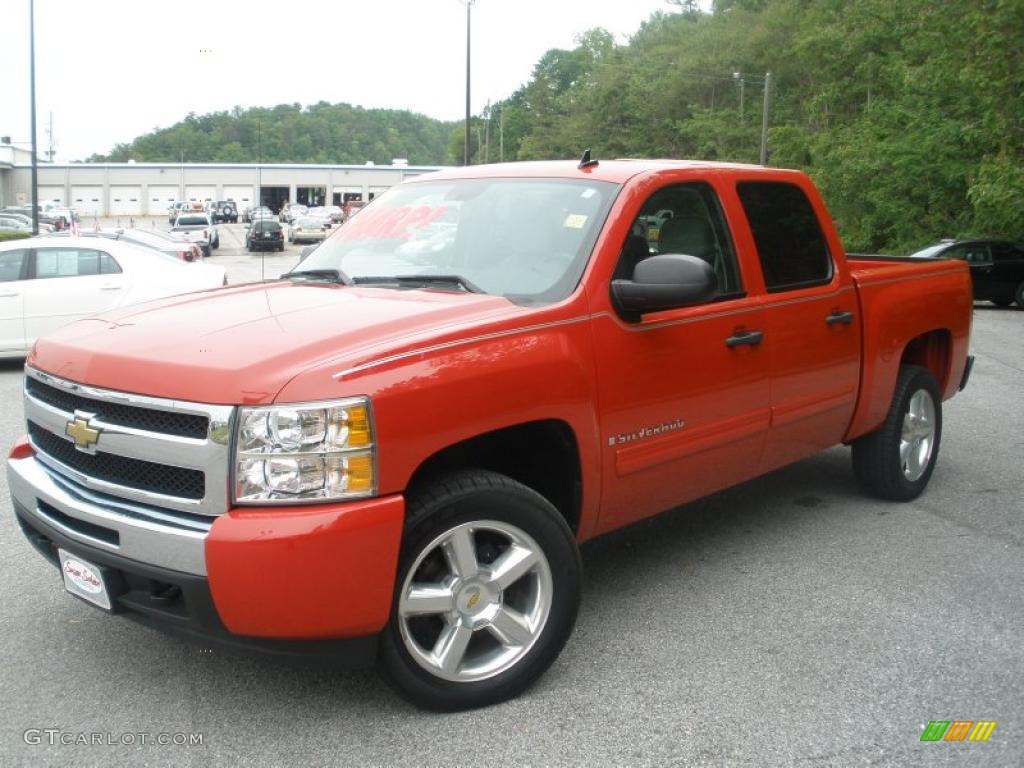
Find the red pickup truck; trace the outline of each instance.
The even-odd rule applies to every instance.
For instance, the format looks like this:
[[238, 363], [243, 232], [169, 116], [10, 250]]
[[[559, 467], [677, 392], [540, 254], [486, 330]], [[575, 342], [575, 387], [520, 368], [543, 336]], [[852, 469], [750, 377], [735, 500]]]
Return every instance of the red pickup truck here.
[[541, 675], [567, 642], [580, 604], [580, 542], [842, 443], [852, 446], [853, 471], [869, 493], [896, 501], [915, 498], [928, 484], [940, 447], [942, 402], [964, 387], [970, 370], [971, 285], [966, 266], [954, 260], [847, 259], [816, 189], [801, 172], [679, 160], [484, 165], [421, 176], [382, 195], [281, 279], [168, 299], [83, 320], [38, 341], [25, 365], [26, 436], [10, 451], [8, 476], [15, 514], [29, 541], [61, 570], [66, 590], [108, 611], [210, 642], [350, 665], [378, 662], [386, 677], [412, 702], [442, 710], [481, 706], [514, 696]]

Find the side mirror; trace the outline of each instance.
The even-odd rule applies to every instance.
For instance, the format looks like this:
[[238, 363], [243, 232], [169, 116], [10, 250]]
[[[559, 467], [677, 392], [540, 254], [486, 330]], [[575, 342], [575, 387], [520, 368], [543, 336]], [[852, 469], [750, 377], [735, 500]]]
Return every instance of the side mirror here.
[[635, 267], [632, 280], [613, 280], [610, 287], [613, 304], [624, 319], [633, 322], [638, 321], [643, 313], [672, 309], [707, 302], [717, 295], [717, 278], [711, 265], [698, 257], [674, 254], [661, 254], [641, 260]]

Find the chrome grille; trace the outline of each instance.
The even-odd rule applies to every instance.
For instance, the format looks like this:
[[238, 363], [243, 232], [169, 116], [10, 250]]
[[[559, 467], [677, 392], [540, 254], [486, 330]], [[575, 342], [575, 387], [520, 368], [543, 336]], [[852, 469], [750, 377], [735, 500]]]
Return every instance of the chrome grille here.
[[[81, 385], [26, 367], [25, 407], [29, 436], [39, 459], [53, 473], [83, 489], [184, 516], [206, 518], [226, 512], [229, 506], [229, 445], [235, 407], [156, 398]], [[94, 444], [78, 448], [66, 432], [70, 422], [84, 421], [99, 434]]]
[[88, 412], [105, 422], [138, 429], [201, 439], [206, 439], [210, 420], [206, 416], [136, 407], [89, 398], [42, 382], [34, 378], [26, 378], [26, 391], [35, 398], [66, 412], [72, 413], [77, 410]]
[[54, 459], [81, 473], [105, 482], [121, 485], [129, 488], [171, 496], [199, 500], [203, 498], [205, 487], [204, 473], [199, 470], [177, 467], [105, 453], [100, 451], [90, 454], [76, 449], [74, 444], [29, 421], [28, 432], [34, 446]]

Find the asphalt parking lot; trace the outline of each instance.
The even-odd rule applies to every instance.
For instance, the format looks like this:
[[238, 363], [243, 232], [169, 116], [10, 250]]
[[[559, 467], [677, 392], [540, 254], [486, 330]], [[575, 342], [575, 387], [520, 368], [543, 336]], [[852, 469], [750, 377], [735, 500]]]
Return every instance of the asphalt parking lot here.
[[[91, 608], [63, 592], [57, 571], [33, 551], [17, 529], [7, 501], [0, 517], [0, 550], [3, 566], [0, 765], [532, 765], [893, 766], [923, 765], [1018, 766], [1024, 763], [1024, 535], [1021, 470], [1024, 456], [1024, 312], [978, 304], [971, 352], [978, 357], [968, 389], [947, 404], [939, 464], [925, 496], [904, 506], [867, 499], [854, 486], [847, 449], [838, 448], [583, 546], [584, 598], [576, 633], [544, 679], [519, 699], [485, 710], [448, 716], [417, 711], [390, 692], [373, 673], [343, 673], [293, 667], [254, 657], [207, 652]], [[291, 245], [285, 253], [245, 254], [242, 224], [221, 227], [222, 246], [209, 261], [226, 266], [231, 283], [276, 276], [296, 262], [299, 248]], [[20, 362], [0, 364], [0, 439], [7, 446], [22, 432]], [[994, 720], [999, 723], [986, 743], [921, 743], [921, 731], [930, 720]], [[126, 734], [202, 733], [201, 746], [123, 744]], [[63, 734], [102, 734], [100, 744], [27, 743], [27, 729], [58, 729]]]

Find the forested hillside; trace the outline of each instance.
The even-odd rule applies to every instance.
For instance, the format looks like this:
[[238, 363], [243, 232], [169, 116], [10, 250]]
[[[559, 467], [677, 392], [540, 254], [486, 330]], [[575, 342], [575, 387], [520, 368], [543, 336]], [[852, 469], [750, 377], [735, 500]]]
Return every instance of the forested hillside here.
[[[573, 50], [550, 50], [537, 62], [529, 82], [473, 120], [471, 162], [576, 157], [588, 146], [598, 158], [633, 156], [759, 161], [764, 74], [771, 71], [768, 164], [805, 169], [817, 180], [849, 250], [901, 252], [947, 237], [979, 235], [1024, 239], [1024, 0], [718, 0], [706, 14], [695, 0], [666, 0], [666, 11], [652, 16], [624, 46], [601, 28], [581, 33]], [[413, 163], [462, 163], [464, 126], [403, 112], [322, 103], [304, 108], [296, 105], [196, 116], [118, 147], [104, 160], [256, 161], [258, 123], [262, 123], [262, 159], [267, 162], [385, 162], [405, 156]]]
[[129, 143], [117, 145], [108, 155], [95, 155], [89, 160], [119, 162], [133, 159], [139, 162], [213, 162], [364, 163], [369, 160], [379, 164], [390, 163], [393, 158], [406, 158], [413, 164], [441, 164], [446, 162], [448, 138], [452, 124], [402, 110], [367, 109], [343, 103], [333, 104], [322, 102], [304, 108], [298, 104], [285, 104], [270, 108], [239, 109], [197, 116], [192, 113], [176, 125], [144, 135]]
[[[575, 157], [589, 145], [597, 157], [641, 156], [758, 161], [764, 73], [772, 72], [768, 164], [806, 169], [820, 186], [849, 249], [899, 252], [946, 237], [980, 234], [1024, 240], [1024, 1], [1008, 0], [719, 0], [707, 15], [686, 1], [650, 19], [626, 45], [618, 45], [601, 29], [582, 34], [573, 50], [551, 50], [537, 63], [531, 79], [507, 100], [492, 107], [487, 153], [492, 161], [498, 156], [498, 125], [503, 123], [505, 159]], [[744, 73], [742, 120], [740, 109], [740, 80], [732, 73]]]

